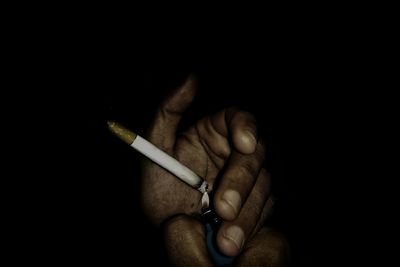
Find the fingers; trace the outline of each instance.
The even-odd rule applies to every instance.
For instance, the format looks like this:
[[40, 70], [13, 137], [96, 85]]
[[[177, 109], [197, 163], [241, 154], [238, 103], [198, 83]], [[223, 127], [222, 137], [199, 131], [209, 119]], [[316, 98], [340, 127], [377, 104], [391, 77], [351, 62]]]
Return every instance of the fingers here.
[[164, 235], [168, 257], [173, 266], [179, 267], [182, 266], [195, 266], [202, 267], [213, 266], [209, 258], [205, 242], [205, 237], [204, 226], [198, 221], [186, 215], [180, 215], [175, 217], [166, 223], [164, 229]]
[[[218, 214], [225, 220], [232, 220], [236, 218], [240, 211], [242, 205], [246, 200], [248, 195], [253, 187], [262, 165], [264, 159], [265, 149], [262, 140], [257, 141], [257, 131], [255, 119], [250, 113], [231, 108], [220, 112], [212, 116], [199, 121], [196, 127], [200, 140], [210, 159], [214, 166], [208, 166], [208, 173], [207, 177], [216, 177], [218, 172], [225, 167], [226, 168], [214, 197], [214, 205]], [[213, 182], [213, 178], [207, 179], [210, 189], [214, 188]]]
[[255, 152], [251, 154], [246, 155], [233, 151], [227, 163], [226, 168], [214, 197], [216, 211], [224, 220], [232, 220], [236, 218], [254, 185], [261, 169], [264, 158], [264, 150], [263, 145], [259, 143]]
[[212, 126], [214, 127], [217, 132], [223, 136], [232, 140], [234, 146], [240, 153], [247, 154], [253, 153], [256, 149], [258, 134], [257, 132], [256, 121], [253, 115], [249, 113], [244, 111], [240, 111], [235, 108], [230, 108], [216, 114], [210, 118]]
[[288, 243], [285, 237], [279, 233], [269, 228], [263, 227], [255, 236], [246, 246], [242, 254], [237, 259], [237, 267], [253, 266], [257, 267], [260, 266], [276, 266], [278, 267], [289, 266], [290, 260], [290, 248]]
[[[184, 215], [180, 215], [172, 219], [165, 225], [164, 234], [169, 260], [172, 265], [178, 267], [184, 266], [209, 267], [213, 266], [208, 255], [204, 239], [204, 226], [199, 222], [194, 219]], [[277, 232], [264, 226], [245, 246], [241, 255], [235, 259], [236, 266], [287, 266], [290, 261], [290, 248], [288, 243], [284, 236]]]
[[256, 149], [257, 143], [257, 134], [256, 121], [254, 117], [250, 113], [241, 111], [237, 112], [234, 110], [229, 110], [226, 114], [226, 119], [229, 123], [229, 128], [231, 132], [232, 136], [232, 140], [235, 147], [238, 151], [245, 154], [249, 154], [253, 153]]
[[270, 214], [272, 210], [272, 205], [265, 201], [267, 201], [270, 191], [270, 176], [263, 168], [259, 175], [256, 183], [248, 198], [236, 219], [232, 221], [227, 221], [223, 223], [217, 234], [217, 242], [218, 246], [223, 253], [229, 256], [234, 256], [240, 253], [245, 243], [259, 227], [263, 225], [268, 214]]
[[158, 110], [148, 136], [149, 140], [161, 148], [165, 150], [171, 149], [175, 143], [176, 135], [177, 128], [180, 121], [184, 112], [192, 102], [194, 98], [196, 90], [196, 84], [195, 80], [193, 76], [189, 76], [183, 85], [171, 92], [171, 94], [164, 101]]

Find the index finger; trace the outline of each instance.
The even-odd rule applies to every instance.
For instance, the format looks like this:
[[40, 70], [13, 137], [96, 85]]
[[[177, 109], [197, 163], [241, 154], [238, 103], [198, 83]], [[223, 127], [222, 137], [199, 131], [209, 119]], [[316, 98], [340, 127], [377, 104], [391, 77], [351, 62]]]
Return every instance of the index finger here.
[[230, 140], [237, 151], [244, 154], [250, 154], [254, 152], [256, 148], [258, 136], [257, 130], [256, 121], [255, 117], [250, 113], [245, 111], [240, 110], [234, 107], [231, 107], [220, 112], [211, 117], [210, 121], [214, 129], [221, 135]]
[[262, 168], [262, 164], [264, 160], [264, 145], [260, 142], [259, 142], [254, 153], [245, 155], [235, 151], [231, 155], [226, 165], [226, 168], [219, 185], [215, 194], [214, 203], [217, 212], [224, 220], [232, 220], [236, 218], [239, 213], [249, 194], [254, 186], [258, 176]]

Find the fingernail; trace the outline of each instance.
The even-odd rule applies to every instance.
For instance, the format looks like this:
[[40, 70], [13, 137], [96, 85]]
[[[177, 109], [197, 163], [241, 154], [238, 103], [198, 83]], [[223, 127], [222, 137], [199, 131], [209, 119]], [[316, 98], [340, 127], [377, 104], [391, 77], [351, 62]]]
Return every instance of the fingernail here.
[[255, 143], [257, 142], [256, 138], [253, 132], [249, 130], [245, 130], [246, 135], [247, 135], [252, 142]]
[[242, 229], [238, 226], [234, 225], [229, 227], [224, 231], [223, 236], [228, 239], [231, 240], [238, 249], [239, 252], [242, 248], [244, 243], [244, 233]]
[[253, 147], [255, 147], [257, 143], [257, 140], [253, 132], [249, 130], [244, 130], [242, 137], [242, 142], [245, 144], [249, 145]]
[[230, 208], [231, 209], [234, 216], [236, 217], [241, 206], [241, 198], [240, 194], [237, 191], [229, 189], [225, 191], [222, 197], [222, 201], [226, 203]]

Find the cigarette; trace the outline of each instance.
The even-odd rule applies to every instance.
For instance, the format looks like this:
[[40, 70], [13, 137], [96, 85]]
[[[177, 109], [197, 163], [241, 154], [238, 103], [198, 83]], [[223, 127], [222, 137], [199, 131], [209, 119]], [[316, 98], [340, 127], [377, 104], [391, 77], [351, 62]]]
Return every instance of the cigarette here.
[[108, 126], [111, 132], [142, 154], [177, 177], [184, 182], [199, 191], [203, 194], [203, 199], [207, 194], [207, 182], [198, 175], [171, 156], [140, 136], [119, 124], [113, 121], [108, 121]]

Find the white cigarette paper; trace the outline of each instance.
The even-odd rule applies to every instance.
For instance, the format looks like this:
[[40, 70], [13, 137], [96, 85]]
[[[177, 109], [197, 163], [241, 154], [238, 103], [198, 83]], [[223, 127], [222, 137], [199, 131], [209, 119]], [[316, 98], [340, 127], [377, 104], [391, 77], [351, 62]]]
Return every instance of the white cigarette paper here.
[[163, 151], [161, 150], [151, 143], [128, 129], [117, 123], [112, 121], [107, 122], [109, 128], [115, 135], [135, 149], [139, 152], [180, 179], [184, 182], [201, 192], [203, 195], [203, 204], [208, 202], [207, 187], [207, 182], [191, 170]]
[[138, 134], [130, 147], [132, 147], [153, 161], [173, 174], [191, 186], [197, 189], [202, 193], [206, 192], [206, 182], [199, 176], [174, 158], [158, 148], [154, 145], [140, 136]]

